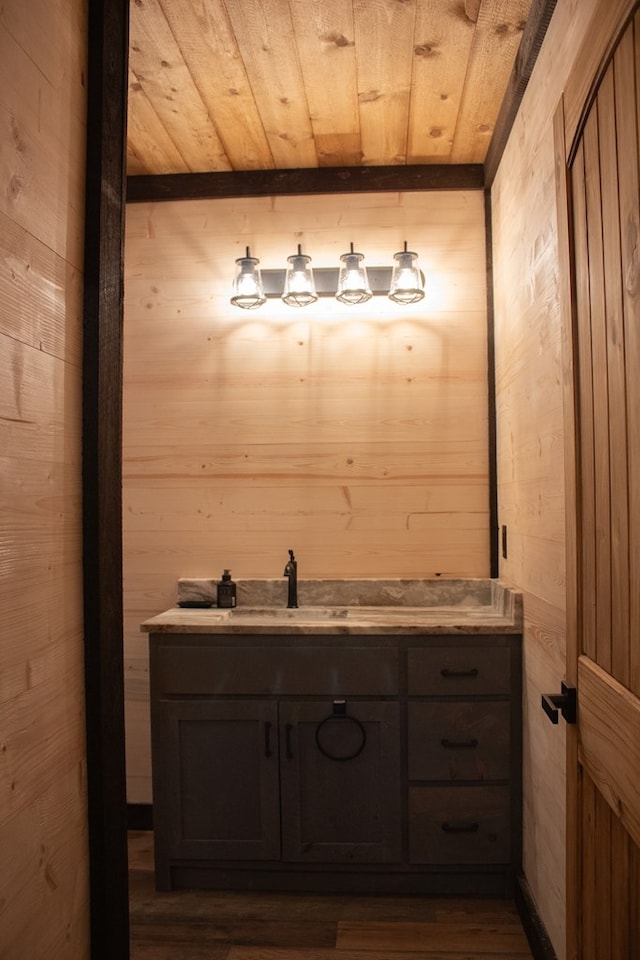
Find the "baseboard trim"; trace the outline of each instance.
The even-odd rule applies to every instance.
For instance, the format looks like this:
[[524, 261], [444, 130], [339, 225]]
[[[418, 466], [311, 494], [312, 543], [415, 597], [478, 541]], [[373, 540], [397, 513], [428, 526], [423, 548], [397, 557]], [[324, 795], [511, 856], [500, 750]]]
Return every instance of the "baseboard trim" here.
[[151, 804], [127, 804], [127, 828], [130, 830], [152, 830], [153, 826], [153, 808]]
[[515, 877], [514, 892], [514, 900], [533, 955], [534, 960], [558, 960], [557, 956], [537, 908], [524, 874], [520, 873]]

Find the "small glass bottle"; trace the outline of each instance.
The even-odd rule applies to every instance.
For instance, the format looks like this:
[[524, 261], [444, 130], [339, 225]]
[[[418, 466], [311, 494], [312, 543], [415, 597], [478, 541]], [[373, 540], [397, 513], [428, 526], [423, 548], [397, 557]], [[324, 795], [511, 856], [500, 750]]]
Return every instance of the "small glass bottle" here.
[[217, 585], [217, 604], [218, 608], [235, 608], [236, 604], [236, 584], [231, 578], [231, 572], [226, 568], [223, 572], [222, 578]]

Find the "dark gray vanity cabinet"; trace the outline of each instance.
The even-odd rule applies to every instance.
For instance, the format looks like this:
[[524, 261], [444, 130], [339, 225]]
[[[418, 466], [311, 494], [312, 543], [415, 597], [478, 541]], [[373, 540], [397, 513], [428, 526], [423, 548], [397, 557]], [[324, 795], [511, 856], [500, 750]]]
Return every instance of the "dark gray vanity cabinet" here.
[[410, 892], [501, 895], [507, 892], [520, 857], [520, 642], [519, 636], [428, 636], [248, 635], [150, 634], [154, 825], [157, 886], [162, 889], [203, 886], [378, 892]]
[[389, 863], [402, 859], [401, 743], [397, 651], [387, 648], [371, 663], [370, 649], [262, 643], [259, 648], [235, 642], [231, 647], [192, 637], [190, 642], [155, 636], [151, 645], [153, 779], [156, 876], [159, 888], [170, 888], [179, 865], [246, 864], [352, 864]]

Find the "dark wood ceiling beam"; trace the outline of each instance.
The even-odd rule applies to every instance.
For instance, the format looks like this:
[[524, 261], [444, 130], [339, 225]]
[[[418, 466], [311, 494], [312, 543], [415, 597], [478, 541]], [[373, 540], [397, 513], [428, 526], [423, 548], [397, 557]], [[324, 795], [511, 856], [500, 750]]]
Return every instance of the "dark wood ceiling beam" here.
[[485, 185], [490, 190], [512, 128], [553, 14], [557, 0], [533, 0], [514, 65], [504, 97], [484, 163]]
[[336, 167], [232, 172], [134, 176], [127, 179], [127, 202], [135, 202], [239, 197], [394, 191], [406, 191], [482, 189], [485, 183], [482, 164], [425, 164], [404, 166]]

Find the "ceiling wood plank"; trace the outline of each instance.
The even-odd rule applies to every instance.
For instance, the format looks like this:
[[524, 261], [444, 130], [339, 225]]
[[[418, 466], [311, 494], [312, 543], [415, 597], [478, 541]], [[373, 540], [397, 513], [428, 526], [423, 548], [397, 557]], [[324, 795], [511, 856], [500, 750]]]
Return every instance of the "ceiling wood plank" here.
[[407, 163], [407, 148], [410, 94], [416, 11], [414, 3], [399, 3], [395, 0], [353, 0], [358, 93], [363, 157], [363, 163], [373, 165]]
[[276, 166], [281, 168], [312, 167], [318, 164], [303, 79], [295, 49], [295, 40], [289, 5], [277, 0], [263, 0], [260, 4], [254, 3], [248, 4], [242, 0], [225, 0], [226, 9], [237, 40], [238, 46]]
[[128, 177], [127, 185], [127, 203], [152, 201], [236, 197], [299, 195], [333, 193], [350, 193], [382, 191], [406, 191], [484, 189], [483, 165], [426, 164], [428, 165], [316, 168], [293, 170], [261, 171]]
[[360, 165], [362, 161], [356, 77], [356, 62], [352, 5], [340, 0], [289, 0], [299, 60], [302, 72], [319, 165], [324, 166], [346, 165]]
[[[268, 0], [138, 0], [131, 6], [133, 83], [130, 89], [128, 155], [131, 174], [203, 172], [436, 163], [482, 163], [495, 130], [505, 143], [542, 38], [553, 0]], [[537, 29], [523, 35], [531, 40], [509, 78], [529, 9]], [[499, 108], [506, 88], [507, 105]], [[494, 133], [494, 154], [499, 141]]]
[[456, 127], [456, 121], [462, 98], [468, 60], [474, 36], [474, 21], [456, 6], [445, 0], [418, 0], [417, 9], [413, 63], [412, 90], [409, 126], [409, 156], [412, 162], [421, 163], [447, 160], [450, 156]]
[[137, 5], [137, 16], [132, 18], [129, 56], [130, 68], [137, 82], [152, 100], [157, 114], [168, 135], [178, 148], [190, 172], [231, 169], [230, 162], [162, 10], [158, 3], [141, 0]]
[[215, 126], [232, 168], [244, 170], [273, 168], [274, 161], [223, 0], [160, 0], [160, 4], [201, 97]]
[[127, 166], [130, 172], [137, 170], [142, 174], [189, 173], [189, 167], [155, 111], [142, 86], [130, 69], [128, 86], [129, 114], [127, 136], [127, 153], [128, 159], [134, 160], [134, 168]]
[[482, 0], [479, 11], [469, 62], [463, 97], [458, 117], [451, 156], [452, 162], [482, 162], [486, 154], [494, 128], [496, 116], [507, 86], [530, 6], [532, 0]]

